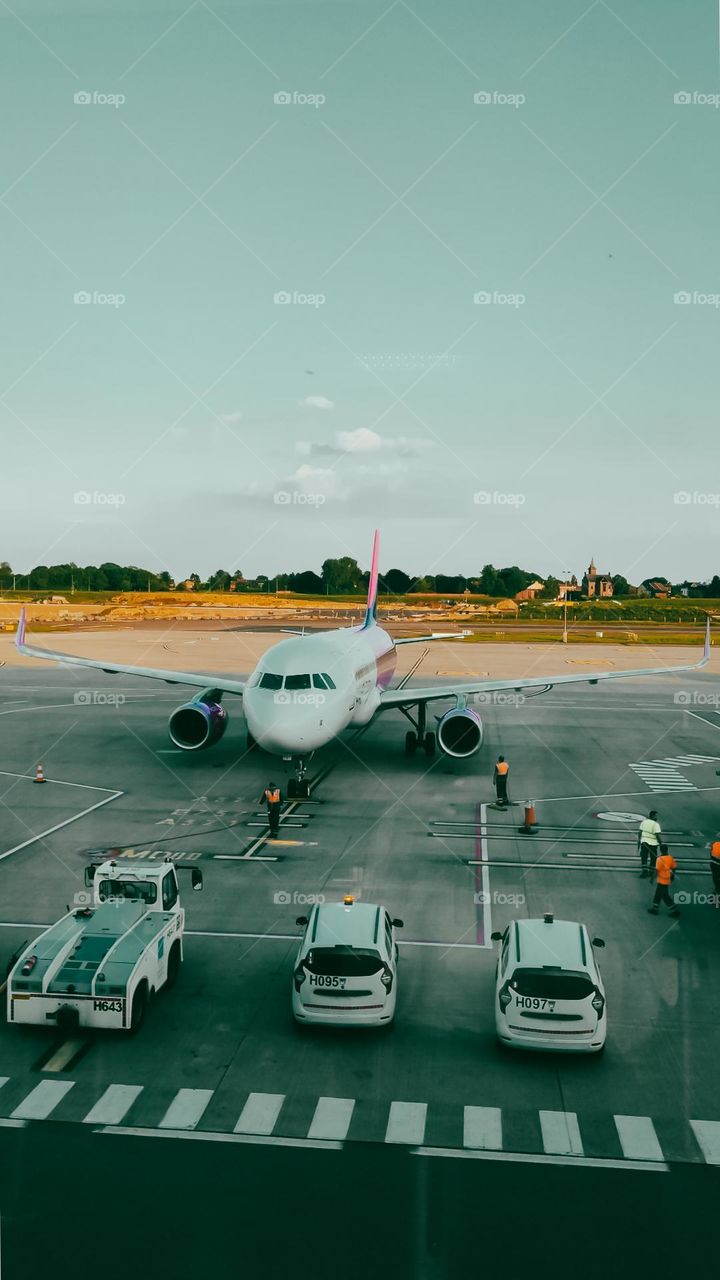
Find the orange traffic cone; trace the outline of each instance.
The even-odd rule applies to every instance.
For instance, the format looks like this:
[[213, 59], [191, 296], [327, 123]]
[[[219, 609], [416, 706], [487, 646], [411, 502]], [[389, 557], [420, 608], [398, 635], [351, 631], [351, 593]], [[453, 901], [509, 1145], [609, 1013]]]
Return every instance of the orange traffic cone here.
[[537, 830], [535, 807], [535, 802], [532, 800], [526, 800], [524, 808], [524, 822], [523, 826], [519, 828], [519, 832], [523, 834], [536, 834]]
[[43, 770], [43, 766], [40, 764], [38, 764], [36, 770], [36, 775], [34, 781], [36, 783], [44, 783], [46, 780], [44, 776]]

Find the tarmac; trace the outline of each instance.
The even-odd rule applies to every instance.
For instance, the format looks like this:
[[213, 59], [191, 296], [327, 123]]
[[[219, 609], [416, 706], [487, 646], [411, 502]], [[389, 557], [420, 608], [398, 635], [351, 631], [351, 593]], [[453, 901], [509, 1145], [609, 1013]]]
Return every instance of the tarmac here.
[[[312, 797], [285, 809], [280, 842], [268, 842], [257, 802], [268, 777], [285, 783], [283, 763], [246, 749], [241, 699], [227, 698], [231, 724], [219, 745], [198, 754], [174, 750], [165, 723], [184, 691], [146, 680], [108, 676], [19, 659], [5, 636], [0, 646], [0, 952], [0, 977], [18, 944], [58, 917], [82, 885], [90, 852], [113, 849], [120, 858], [171, 856], [204, 869], [204, 893], [188, 895], [185, 964], [176, 989], [158, 996], [139, 1036], [85, 1034], [68, 1041], [50, 1030], [0, 1025], [0, 1116], [24, 1125], [45, 1120], [118, 1129], [254, 1136], [286, 1142], [370, 1143], [461, 1152], [519, 1153], [548, 1162], [593, 1162], [658, 1171], [678, 1164], [720, 1164], [718, 979], [720, 974], [720, 911], [712, 904], [707, 845], [720, 823], [720, 690], [717, 654], [704, 672], [550, 691], [524, 699], [491, 694], [483, 707], [486, 743], [469, 761], [403, 756], [403, 717], [390, 710], [361, 732], [351, 731], [311, 760]], [[584, 923], [607, 942], [599, 956], [608, 1002], [608, 1045], [602, 1058], [502, 1052], [495, 1041], [493, 1011], [495, 955], [490, 935], [516, 917], [547, 912]], [[336, 900], [349, 891], [403, 919], [396, 1025], [380, 1032], [315, 1031], [294, 1026], [290, 1011], [291, 974], [300, 931], [295, 921], [317, 894]], [[698, 651], [580, 646], [464, 646], [459, 642], [430, 645], [414, 680], [543, 674], [695, 660]], [[114, 632], [43, 637], [41, 644], [149, 665], [245, 675], [275, 635], [183, 631], [174, 625], [166, 633]], [[639, 875], [635, 826], [655, 806], [679, 868], [680, 920], [648, 916], [649, 886]], [[499, 752], [511, 761], [509, 810], [494, 808], [491, 769]], [[539, 829], [532, 837], [518, 831], [525, 800], [534, 799]], [[420, 656], [423, 646], [400, 649], [399, 679]], [[32, 782], [39, 762], [48, 782]]]

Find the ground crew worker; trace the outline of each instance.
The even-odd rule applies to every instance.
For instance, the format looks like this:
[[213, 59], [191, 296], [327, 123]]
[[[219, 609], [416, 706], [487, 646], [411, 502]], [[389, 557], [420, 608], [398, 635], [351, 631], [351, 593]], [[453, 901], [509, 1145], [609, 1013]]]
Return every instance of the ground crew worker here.
[[278, 838], [280, 817], [282, 805], [282, 797], [280, 788], [272, 781], [270, 781], [264, 791], [261, 798], [261, 804], [267, 805], [270, 838], [274, 839]]
[[505, 806], [508, 802], [507, 788], [508, 784], [509, 765], [505, 760], [504, 756], [499, 756], [494, 769], [493, 781], [496, 789], [497, 803]]
[[663, 844], [659, 846], [660, 851], [655, 864], [656, 886], [652, 904], [648, 909], [649, 914], [658, 914], [660, 901], [668, 906], [670, 915], [674, 917], [679, 916], [680, 912], [673, 899], [669, 887], [674, 876], [677, 865], [675, 858], [668, 851], [668, 846]]
[[641, 821], [638, 832], [638, 849], [640, 854], [642, 867], [640, 874], [641, 878], [646, 878], [653, 873], [658, 852], [659, 839], [661, 832], [661, 827], [657, 820], [657, 810], [651, 810], [648, 817]]
[[718, 832], [711, 844], [710, 853], [710, 866], [713, 884], [715, 899], [715, 907], [720, 908], [720, 832]]

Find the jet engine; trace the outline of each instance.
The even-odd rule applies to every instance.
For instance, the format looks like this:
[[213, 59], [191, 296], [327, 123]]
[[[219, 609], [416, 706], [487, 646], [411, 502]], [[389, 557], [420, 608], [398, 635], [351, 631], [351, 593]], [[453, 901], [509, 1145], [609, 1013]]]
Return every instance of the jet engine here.
[[192, 700], [174, 711], [170, 717], [168, 725], [169, 736], [174, 745], [181, 749], [191, 751], [208, 747], [219, 741], [227, 728], [228, 714], [221, 703], [222, 692], [213, 688], [199, 694]]
[[449, 711], [439, 720], [437, 734], [438, 743], [445, 754], [455, 758], [469, 757], [479, 750], [483, 740], [483, 727], [481, 717], [472, 708], [458, 707]]

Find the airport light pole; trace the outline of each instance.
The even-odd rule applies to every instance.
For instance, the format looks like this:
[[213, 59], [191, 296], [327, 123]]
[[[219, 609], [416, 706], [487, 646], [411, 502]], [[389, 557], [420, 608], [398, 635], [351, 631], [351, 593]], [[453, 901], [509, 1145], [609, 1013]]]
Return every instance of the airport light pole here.
[[566, 579], [564, 595], [563, 626], [563, 631], [562, 640], [563, 644], [568, 644], [567, 619], [567, 591], [570, 579], [570, 571], [566, 570], [564, 575]]

